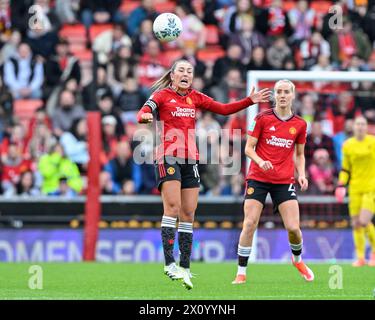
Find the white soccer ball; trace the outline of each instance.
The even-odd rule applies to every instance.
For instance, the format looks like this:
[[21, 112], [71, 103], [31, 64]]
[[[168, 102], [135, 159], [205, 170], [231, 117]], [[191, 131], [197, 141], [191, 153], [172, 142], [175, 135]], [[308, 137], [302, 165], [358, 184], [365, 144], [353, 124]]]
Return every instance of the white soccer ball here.
[[153, 31], [157, 39], [163, 42], [167, 42], [175, 40], [181, 34], [182, 30], [182, 23], [179, 17], [172, 13], [162, 13], [154, 20], [153, 27]]

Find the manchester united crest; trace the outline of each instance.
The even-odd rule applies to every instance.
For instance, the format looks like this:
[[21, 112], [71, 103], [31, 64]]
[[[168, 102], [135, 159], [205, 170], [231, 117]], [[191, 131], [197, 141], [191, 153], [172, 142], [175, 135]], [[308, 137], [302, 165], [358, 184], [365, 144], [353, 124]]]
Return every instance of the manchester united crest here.
[[191, 98], [189, 97], [187, 97], [186, 100], [187, 104], [192, 105], [193, 103]]
[[247, 194], [250, 195], [254, 193], [254, 188], [253, 187], [249, 187], [247, 190]]
[[289, 127], [289, 133], [293, 135], [295, 135], [297, 131], [295, 127], [291, 127], [290, 129]]
[[173, 167], [169, 167], [167, 170], [167, 172], [169, 175], [173, 175], [175, 173], [175, 169]]

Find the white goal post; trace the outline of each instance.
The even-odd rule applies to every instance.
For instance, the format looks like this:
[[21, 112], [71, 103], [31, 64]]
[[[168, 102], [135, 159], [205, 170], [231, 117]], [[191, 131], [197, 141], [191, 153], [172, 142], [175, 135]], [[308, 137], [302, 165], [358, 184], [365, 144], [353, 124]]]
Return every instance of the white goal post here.
[[[356, 81], [368, 81], [375, 82], [375, 72], [363, 71], [284, 71], [282, 70], [278, 71], [247, 71], [247, 96], [253, 86], [257, 92], [259, 89], [259, 81], [277, 81], [283, 79], [287, 79], [291, 81], [320, 81], [324, 82], [331, 81], [349, 82]], [[257, 104], [247, 109], [247, 127], [251, 124], [257, 114], [259, 109]], [[255, 232], [253, 240], [252, 251], [250, 258], [251, 261], [255, 261], [257, 256], [257, 232]], [[247, 169], [251, 161], [247, 158]], [[268, 88], [272, 90], [274, 88]]]

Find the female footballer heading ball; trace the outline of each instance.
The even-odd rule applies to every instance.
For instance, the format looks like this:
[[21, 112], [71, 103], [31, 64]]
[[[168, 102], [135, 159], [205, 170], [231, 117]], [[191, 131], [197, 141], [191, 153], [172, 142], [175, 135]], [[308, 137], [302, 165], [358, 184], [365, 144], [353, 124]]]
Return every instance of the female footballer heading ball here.
[[[194, 74], [194, 66], [186, 60], [177, 60], [166, 74], [154, 84], [153, 89], [156, 90], [150, 97], [138, 113], [138, 122], [143, 123], [153, 122], [154, 116], [162, 123], [162, 128], [158, 127], [158, 132], [161, 142], [156, 152], [156, 175], [163, 202], [164, 212], [161, 225], [161, 232], [165, 261], [164, 273], [173, 279], [182, 279], [183, 283], [188, 290], [194, 286], [191, 281], [190, 264], [190, 259], [193, 236], [193, 222], [198, 200], [200, 181], [197, 164], [199, 156], [195, 141], [195, 115], [198, 108], [224, 115], [228, 115], [244, 109], [253, 104], [268, 101], [270, 94], [269, 89], [264, 89], [258, 92], [251, 91], [251, 95], [237, 102], [223, 104], [215, 101], [211, 98], [191, 88]], [[180, 267], [176, 266], [173, 254], [177, 217], [178, 221], [178, 239], [180, 255]]]
[[306, 140], [306, 122], [292, 112], [292, 104], [295, 97], [295, 86], [290, 80], [280, 80], [275, 85], [274, 91], [276, 104], [275, 108], [259, 113], [251, 126], [245, 150], [246, 155], [252, 160], [248, 171], [244, 207], [244, 217], [243, 228], [240, 236], [238, 248], [238, 271], [233, 284], [241, 284], [246, 282], [246, 268], [251, 251], [253, 235], [257, 227], [261, 213], [263, 209], [267, 194], [270, 193], [276, 210], [280, 213], [285, 227], [288, 233], [289, 242], [292, 253], [292, 262], [304, 279], [311, 282], [314, 278], [314, 274], [304, 263], [301, 258], [302, 246], [302, 235], [299, 224], [299, 208], [296, 194], [294, 172], [295, 166], [293, 156], [296, 148], [296, 167], [298, 175], [298, 182], [303, 192], [308, 188], [308, 182], [305, 176], [305, 165], [304, 148]]

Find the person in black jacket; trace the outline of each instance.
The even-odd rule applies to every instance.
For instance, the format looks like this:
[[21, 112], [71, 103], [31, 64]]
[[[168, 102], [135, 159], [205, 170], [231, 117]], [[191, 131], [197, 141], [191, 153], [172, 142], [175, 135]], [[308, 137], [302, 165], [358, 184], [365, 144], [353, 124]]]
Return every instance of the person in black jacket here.
[[44, 93], [45, 97], [49, 96], [53, 90], [59, 86], [63, 86], [65, 83], [72, 79], [76, 80], [77, 84], [79, 84], [81, 80], [81, 72], [79, 62], [77, 58], [70, 54], [69, 49], [69, 44], [67, 40], [60, 38], [58, 42], [55, 47], [56, 55], [52, 56], [46, 61], [45, 68], [45, 84]]

